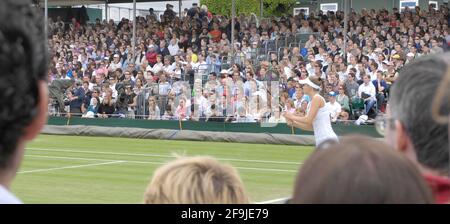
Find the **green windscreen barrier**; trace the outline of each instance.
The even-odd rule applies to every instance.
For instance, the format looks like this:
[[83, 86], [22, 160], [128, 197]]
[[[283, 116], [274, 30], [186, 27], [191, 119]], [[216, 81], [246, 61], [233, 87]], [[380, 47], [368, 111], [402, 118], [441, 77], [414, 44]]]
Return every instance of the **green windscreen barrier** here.
[[[313, 132], [303, 130], [295, 128], [294, 130], [289, 126], [284, 123], [274, 124], [274, 127], [261, 127], [261, 123], [234, 123], [212, 122], [181, 121], [181, 128], [184, 130], [203, 131], [226, 132], [262, 133], [285, 134], [292, 134], [293, 130], [296, 135], [313, 135]], [[129, 119], [97, 119], [77, 118], [73, 117], [69, 120], [64, 117], [50, 117], [48, 121], [48, 125], [82, 125], [91, 126], [114, 127], [127, 127], [134, 128], [157, 129], [165, 129], [180, 130], [180, 121], [174, 121], [149, 120]], [[351, 124], [346, 125], [342, 124], [334, 124], [333, 128], [337, 135], [342, 136], [352, 134], [356, 134], [365, 135], [378, 138], [382, 137], [377, 132], [373, 125], [363, 125], [359, 126]]]

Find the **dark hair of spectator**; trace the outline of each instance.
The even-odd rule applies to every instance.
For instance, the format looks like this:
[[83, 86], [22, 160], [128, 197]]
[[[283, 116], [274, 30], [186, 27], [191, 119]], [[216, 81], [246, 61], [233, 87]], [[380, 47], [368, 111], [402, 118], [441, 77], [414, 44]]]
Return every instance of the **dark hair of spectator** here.
[[324, 80], [320, 77], [314, 76], [310, 76], [309, 78], [311, 81], [312, 82], [317, 85], [321, 87], [323, 89], [324, 84]]
[[[393, 118], [400, 120], [413, 143], [417, 158], [420, 164], [428, 168], [444, 173], [448, 176], [449, 168], [449, 151], [448, 128], [446, 124], [440, 124], [434, 120], [431, 113], [432, 105], [432, 101], [440, 84], [448, 69], [448, 65], [446, 61], [450, 59], [450, 54], [439, 54], [418, 59], [405, 66], [400, 72], [398, 78], [391, 89], [390, 109]], [[441, 114], [450, 114], [450, 104], [444, 103], [440, 109]], [[442, 102], [449, 102], [450, 97], [446, 94]]]
[[0, 131], [0, 168], [7, 167], [10, 159], [16, 149], [18, 140], [23, 133], [25, 128], [29, 125], [38, 113], [39, 91], [38, 82], [46, 79], [46, 74], [48, 63], [48, 58], [46, 42], [46, 38], [43, 31], [44, 26], [42, 18], [38, 9], [31, 6], [30, 1], [22, 0], [4, 0], [0, 2], [0, 70], [2, 71], [0, 75]]
[[429, 188], [425, 182], [415, 164], [381, 141], [366, 137], [354, 136], [345, 138], [340, 144], [333, 144], [322, 150], [316, 150], [305, 163], [302, 167], [296, 179], [293, 198], [290, 203], [320, 204], [324, 203], [362, 204], [392, 204], [405, 203], [412, 204], [433, 203], [433, 198]]

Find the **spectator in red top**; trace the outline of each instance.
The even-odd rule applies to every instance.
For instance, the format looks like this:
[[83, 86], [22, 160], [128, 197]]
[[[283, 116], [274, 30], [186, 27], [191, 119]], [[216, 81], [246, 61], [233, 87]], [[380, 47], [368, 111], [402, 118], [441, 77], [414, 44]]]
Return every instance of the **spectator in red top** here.
[[71, 27], [73, 27], [74, 30], [79, 30], [81, 26], [79, 22], [74, 18], [72, 18], [71, 22], [72, 20]]
[[[421, 58], [404, 66], [390, 91], [390, 100], [387, 112], [387, 116], [382, 123], [378, 121], [377, 126], [384, 130], [385, 138], [386, 142], [393, 146], [400, 152], [413, 161], [418, 165], [430, 187], [434, 195], [436, 203], [450, 203], [449, 156], [449, 134], [447, 125], [438, 123], [432, 116], [431, 112], [432, 106], [432, 100], [439, 85], [448, 70], [448, 66], [446, 62], [450, 57], [448, 54], [438, 54], [430, 57]], [[446, 103], [441, 106], [440, 112], [444, 114], [450, 114], [450, 105]], [[448, 92], [442, 102], [449, 102]]]
[[146, 55], [146, 58], [150, 66], [151, 65], [152, 67], [156, 64], [157, 60], [157, 51], [156, 53], [155, 47], [154, 45], [150, 45], [149, 48], [149, 50]]
[[219, 29], [219, 25], [217, 23], [213, 23], [213, 30], [209, 32], [210, 35], [212, 40], [217, 43], [220, 41], [222, 32]]

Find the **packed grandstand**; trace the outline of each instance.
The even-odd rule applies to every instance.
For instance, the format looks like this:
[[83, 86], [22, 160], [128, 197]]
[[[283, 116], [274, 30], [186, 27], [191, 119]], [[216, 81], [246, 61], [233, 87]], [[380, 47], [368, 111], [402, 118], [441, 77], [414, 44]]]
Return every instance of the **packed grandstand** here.
[[264, 121], [283, 122], [282, 111], [294, 112], [299, 115], [305, 115], [310, 98], [304, 94], [298, 81], [313, 76], [322, 77], [321, 93], [325, 98], [333, 122], [356, 120], [365, 114], [369, 119], [384, 113], [389, 96], [389, 90], [404, 65], [421, 56], [446, 51], [449, 47], [448, 19], [449, 9], [443, 5], [437, 10], [416, 8], [401, 10], [363, 10], [359, 12], [352, 10], [348, 17], [348, 33], [344, 29], [344, 15], [342, 11], [332, 12], [311, 12], [306, 16], [302, 10], [299, 15], [259, 19], [254, 15], [240, 15], [235, 19], [234, 41], [231, 37], [231, 17], [210, 14], [206, 6], [193, 6], [179, 18], [170, 6], [160, 18], [154, 14], [137, 18], [135, 52], [132, 48], [132, 21], [123, 18], [120, 22], [96, 20], [95, 24], [73, 18], [69, 24], [59, 19], [49, 21], [49, 46], [52, 57], [48, 77], [51, 98], [50, 113], [55, 116], [106, 117], [158, 120], [180, 120], [242, 122], [259, 122]]

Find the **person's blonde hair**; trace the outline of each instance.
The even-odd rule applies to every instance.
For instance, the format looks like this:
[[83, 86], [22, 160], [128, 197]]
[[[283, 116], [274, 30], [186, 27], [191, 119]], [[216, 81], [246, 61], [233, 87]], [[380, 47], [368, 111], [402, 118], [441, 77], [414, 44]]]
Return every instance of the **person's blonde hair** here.
[[181, 157], [158, 168], [155, 172], [153, 177], [144, 194], [144, 203], [147, 204], [242, 204], [249, 203], [249, 199], [247, 195], [243, 184], [236, 169], [230, 165], [221, 163], [212, 157], [199, 156], [197, 157]]

